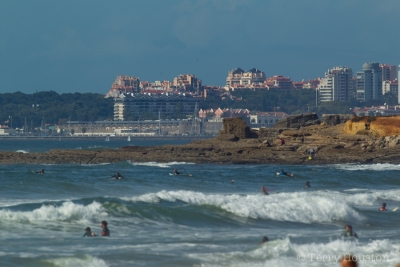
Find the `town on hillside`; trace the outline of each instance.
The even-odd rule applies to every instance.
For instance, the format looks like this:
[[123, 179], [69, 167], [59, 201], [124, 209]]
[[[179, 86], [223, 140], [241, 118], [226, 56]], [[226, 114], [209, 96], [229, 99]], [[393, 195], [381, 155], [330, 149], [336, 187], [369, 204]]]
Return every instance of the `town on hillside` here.
[[[99, 120], [94, 119], [88, 120], [60, 118], [59, 123], [45, 121], [45, 110], [40, 125], [29, 127], [26, 121], [17, 127], [12, 126], [13, 115], [9, 115], [0, 128], [0, 136], [27, 135], [52, 136], [121, 136], [215, 136], [222, 128], [222, 118], [242, 117], [251, 128], [272, 127], [277, 121], [293, 114], [315, 112], [317, 107], [353, 102], [358, 103], [377, 103], [388, 96], [395, 98], [396, 102], [367, 106], [353, 106], [345, 111], [358, 116], [368, 115], [379, 116], [400, 114], [400, 100], [397, 68], [393, 65], [374, 63], [364, 63], [361, 71], [354, 72], [350, 67], [334, 67], [326, 71], [323, 77], [318, 77], [312, 80], [292, 81], [290, 77], [279, 75], [268, 76], [261, 70], [254, 68], [246, 71], [238, 68], [228, 71], [224, 86], [204, 85], [201, 79], [192, 74], [181, 74], [170, 81], [140, 81], [139, 77], [118, 75], [103, 98], [112, 100], [112, 105], [109, 109], [109, 119]], [[301, 94], [307, 91], [307, 104], [299, 103], [300, 109], [290, 112], [286, 106], [288, 98], [296, 98], [295, 93]], [[278, 97], [275, 104], [269, 103], [268, 94]], [[224, 106], [228, 102], [230, 107]]]

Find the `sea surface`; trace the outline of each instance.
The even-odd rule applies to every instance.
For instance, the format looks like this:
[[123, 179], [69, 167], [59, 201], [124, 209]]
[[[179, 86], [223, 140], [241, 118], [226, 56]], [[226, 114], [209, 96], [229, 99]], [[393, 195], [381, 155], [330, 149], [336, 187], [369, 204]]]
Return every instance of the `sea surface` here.
[[[288, 165], [225, 165], [193, 164], [181, 162], [160, 163], [154, 162], [142, 163], [122, 162], [117, 164], [81, 165], [76, 164], [50, 165], [32, 165], [28, 164], [0, 165], [0, 266], [60, 267], [155, 266], [268, 266], [278, 267], [297, 266], [339, 266], [337, 261], [343, 254], [352, 253], [360, 260], [360, 266], [394, 266], [400, 262], [400, 232], [399, 228], [400, 210], [392, 211], [400, 205], [400, 165], [386, 164], [349, 164], [310, 166]], [[32, 152], [49, 150], [57, 148], [82, 149], [96, 149], [129, 145], [138, 145], [135, 141], [73, 140], [50, 141], [32, 140], [0, 140], [0, 150]], [[89, 227], [97, 234], [101, 233], [100, 223], [103, 219], [108, 221], [111, 237], [83, 237], [85, 227]], [[340, 237], [345, 224], [351, 224], [359, 239], [344, 239]], [[279, 169], [294, 173], [295, 177], [276, 176]], [[160, 141], [141, 140], [140, 145], [160, 145]], [[117, 170], [125, 177], [121, 180], [109, 179]], [[388, 212], [377, 211], [383, 202], [387, 202]], [[269, 189], [270, 195], [263, 195], [260, 190], [262, 184]], [[174, 176], [170, 175], [175, 167], [184, 175]], [[312, 187], [307, 190], [302, 186], [309, 180]], [[270, 241], [260, 245], [263, 236], [267, 236]], [[46, 174], [41, 175], [33, 172], [43, 168]], [[168, 142], [182, 143], [189, 142], [176, 140]]]

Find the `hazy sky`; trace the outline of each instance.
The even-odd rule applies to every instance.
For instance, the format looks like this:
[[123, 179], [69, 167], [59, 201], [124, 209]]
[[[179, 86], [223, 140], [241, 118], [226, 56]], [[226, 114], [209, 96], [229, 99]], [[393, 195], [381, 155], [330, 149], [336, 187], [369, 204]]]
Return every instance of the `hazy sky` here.
[[53, 90], [59, 92], [91, 92], [106, 93], [117, 75], [137, 76], [142, 80], [170, 80], [182, 73], [193, 73], [208, 85], [224, 85], [228, 70], [238, 67], [245, 69], [258, 68], [264, 71], [267, 76], [278, 75], [290, 76], [294, 80], [308, 79], [323, 76], [326, 70], [334, 66], [350, 66], [354, 72], [361, 70], [363, 63], [372, 61], [398, 65], [400, 61], [399, 31], [400, 19], [400, 0], [394, 0], [181, 0], [107, 0], [70, 0], [66, 1], [46, 0], [5, 0], [0, 2], [0, 93], [20, 91], [26, 93], [45, 90]]

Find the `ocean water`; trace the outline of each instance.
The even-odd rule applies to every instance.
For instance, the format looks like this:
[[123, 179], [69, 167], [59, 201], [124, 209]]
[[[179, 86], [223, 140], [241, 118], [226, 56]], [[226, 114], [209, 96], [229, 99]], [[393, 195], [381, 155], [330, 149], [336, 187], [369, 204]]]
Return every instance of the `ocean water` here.
[[[350, 252], [359, 258], [361, 266], [394, 266], [400, 262], [399, 248], [400, 232], [399, 228], [400, 210], [391, 211], [400, 205], [400, 180], [398, 176], [400, 165], [384, 164], [363, 165], [357, 164], [323, 165], [324, 166], [226, 165], [194, 164], [179, 162], [162, 163], [152, 162], [144, 163], [122, 162], [117, 164], [83, 165], [30, 165], [26, 164], [0, 165], [0, 258], [0, 266], [92, 267], [123, 266], [297, 266], [339, 266], [337, 259]], [[53, 148], [50, 143], [42, 144], [7, 143], [7, 150], [45, 151]], [[111, 237], [82, 237], [85, 228], [89, 227], [97, 234], [101, 233], [100, 223], [103, 219], [108, 221]], [[351, 224], [359, 239], [342, 239], [340, 235], [345, 224]], [[94, 144], [70, 141], [69, 148], [88, 148]], [[276, 176], [276, 171], [282, 168], [293, 173], [296, 177]], [[125, 177], [121, 180], [109, 179], [117, 170]], [[378, 212], [381, 202], [387, 202], [388, 212]], [[264, 184], [270, 191], [270, 195], [262, 195], [259, 188]], [[175, 167], [185, 175], [175, 176], [169, 175]], [[270, 242], [260, 245], [263, 236], [268, 236]], [[45, 169], [45, 174], [40, 175], [33, 172], [41, 168]], [[312, 187], [308, 189], [303, 188], [305, 181], [310, 181]], [[144, 140], [149, 145], [155, 144]]]

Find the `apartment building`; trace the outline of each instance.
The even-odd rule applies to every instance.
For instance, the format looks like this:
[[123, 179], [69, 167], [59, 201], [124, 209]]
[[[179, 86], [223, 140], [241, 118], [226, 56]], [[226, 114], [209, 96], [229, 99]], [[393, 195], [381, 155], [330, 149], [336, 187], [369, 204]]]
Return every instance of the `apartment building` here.
[[255, 68], [249, 69], [251, 70], [245, 71], [239, 67], [228, 72], [228, 75], [226, 79], [226, 87], [228, 88], [243, 87], [250, 87], [254, 84], [261, 84], [265, 81], [266, 77], [264, 72]]
[[126, 76], [117, 76], [116, 80], [112, 83], [112, 85], [110, 89], [106, 95], [105, 98], [112, 97], [116, 97], [121, 94], [124, 93], [139, 93], [140, 91], [140, 81], [138, 77]]
[[128, 117], [132, 120], [139, 120], [141, 116], [150, 114], [157, 119], [159, 115], [162, 117], [166, 117], [175, 114], [194, 115], [197, 104], [199, 100], [190, 94], [180, 93], [173, 94], [169, 93], [155, 94], [147, 93], [149, 94], [122, 94], [118, 97], [114, 98], [114, 121], [126, 121]]
[[198, 94], [200, 94], [200, 90], [202, 89], [202, 81], [192, 74], [180, 74], [180, 75], [174, 78], [173, 85], [176, 89], [182, 89], [183, 91], [194, 92]]
[[356, 91], [357, 89], [357, 100], [362, 101], [367, 101], [373, 99], [380, 99], [382, 96], [382, 70], [378, 63], [372, 62], [374, 63], [367, 63], [363, 64], [363, 69], [361, 72], [357, 72]]
[[325, 77], [321, 81], [317, 88], [320, 102], [343, 101], [347, 101], [350, 95], [353, 90], [352, 69], [347, 67], [335, 67], [329, 70], [325, 73]]
[[396, 95], [398, 94], [398, 80], [394, 80], [390, 81], [386, 80], [387, 81], [383, 81], [382, 86], [383, 90], [382, 92], [384, 96], [387, 93], [392, 93]]
[[280, 89], [287, 90], [294, 89], [294, 87], [293, 83], [290, 78], [291, 77], [285, 77], [281, 75], [276, 75], [266, 79], [264, 83], [266, 87], [267, 87], [270, 89]]

